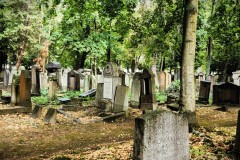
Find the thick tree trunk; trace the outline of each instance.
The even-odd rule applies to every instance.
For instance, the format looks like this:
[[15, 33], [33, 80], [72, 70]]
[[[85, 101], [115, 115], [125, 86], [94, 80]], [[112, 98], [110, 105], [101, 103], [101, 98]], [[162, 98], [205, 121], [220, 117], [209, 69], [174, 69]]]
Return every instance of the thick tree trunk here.
[[82, 69], [84, 68], [84, 64], [86, 59], [86, 57], [88, 53], [86, 52], [84, 52], [80, 54], [78, 52], [77, 54], [77, 58], [76, 59], [74, 68], [75, 70]]
[[131, 72], [134, 73], [135, 73], [136, 66], [136, 62], [135, 59], [132, 59], [131, 64]]
[[181, 84], [180, 103], [181, 109], [185, 112], [195, 112], [195, 95], [194, 70], [195, 58], [196, 38], [197, 17], [198, 11], [198, 0], [186, 0], [185, 3], [185, 8], [183, 30], [183, 37], [182, 56], [181, 77]]

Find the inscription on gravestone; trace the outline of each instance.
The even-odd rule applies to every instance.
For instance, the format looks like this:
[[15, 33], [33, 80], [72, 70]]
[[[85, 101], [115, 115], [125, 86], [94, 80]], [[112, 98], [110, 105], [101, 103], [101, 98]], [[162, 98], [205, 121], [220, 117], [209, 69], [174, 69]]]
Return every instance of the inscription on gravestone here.
[[112, 78], [104, 78], [104, 87], [103, 91], [104, 89], [103, 98], [112, 99], [113, 99], [112, 89], [113, 91], [112, 86]]

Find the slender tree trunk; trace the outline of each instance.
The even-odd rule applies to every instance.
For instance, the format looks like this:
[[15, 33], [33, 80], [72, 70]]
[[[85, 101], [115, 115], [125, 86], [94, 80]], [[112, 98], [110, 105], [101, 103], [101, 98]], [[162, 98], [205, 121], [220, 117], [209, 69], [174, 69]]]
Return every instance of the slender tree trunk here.
[[212, 39], [210, 36], [208, 39], [208, 47], [207, 45], [208, 51], [207, 49], [208, 52], [206, 64], [206, 76], [207, 80], [210, 80], [210, 75], [211, 71], [210, 68], [211, 62], [212, 48]]
[[198, 0], [186, 0], [185, 3], [185, 10], [184, 14], [183, 31], [182, 51], [181, 82], [180, 102], [180, 106], [183, 111], [188, 112], [195, 112], [195, 95], [194, 70], [195, 58], [196, 38], [197, 17], [198, 11]]
[[111, 60], [111, 51], [110, 44], [107, 48], [107, 62], [110, 62]]

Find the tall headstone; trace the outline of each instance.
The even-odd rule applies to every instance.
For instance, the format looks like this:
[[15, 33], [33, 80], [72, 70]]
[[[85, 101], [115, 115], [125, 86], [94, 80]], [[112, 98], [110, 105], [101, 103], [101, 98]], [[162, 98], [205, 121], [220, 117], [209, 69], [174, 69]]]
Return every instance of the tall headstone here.
[[77, 71], [73, 70], [69, 72], [68, 75], [68, 89], [71, 90], [80, 91], [80, 73]]
[[14, 106], [19, 104], [20, 96], [20, 85], [19, 87], [20, 81], [20, 76], [16, 74], [14, 75], [13, 75], [11, 87], [11, 105], [12, 105]]
[[4, 86], [7, 87], [9, 83], [9, 80], [10, 72], [7, 68], [4, 72], [4, 77], [3, 82], [4, 80]]
[[67, 91], [68, 85], [68, 74], [69, 70], [68, 69], [64, 69], [63, 72], [61, 82], [62, 80], [61, 84], [62, 82], [62, 88], [61, 89], [65, 91]]
[[91, 75], [85, 74], [84, 79], [83, 92], [86, 92], [90, 90], [91, 88], [91, 82], [92, 84], [91, 79]]
[[57, 72], [57, 79], [58, 85], [62, 90], [62, 82], [63, 70], [62, 69], [58, 69]]
[[122, 85], [118, 85], [116, 89], [116, 93], [114, 102], [113, 106], [113, 110], [114, 112], [118, 112], [127, 111], [128, 109], [128, 91], [129, 87], [127, 86]]
[[20, 80], [20, 94], [19, 105], [22, 106], [26, 107], [30, 107], [32, 106], [31, 103], [31, 76], [29, 71], [27, 70], [23, 70], [21, 71]]
[[140, 107], [142, 110], [146, 109], [155, 110], [157, 107], [156, 95], [155, 90], [155, 76], [152, 72], [151, 70], [145, 69], [144, 68], [142, 75], [141, 73], [140, 82], [141, 89], [140, 96]]
[[57, 79], [55, 78], [51, 78], [50, 77], [49, 84], [48, 99], [51, 100], [55, 100], [56, 98], [57, 84]]
[[140, 80], [141, 74], [140, 72], [136, 72], [133, 77], [132, 83], [131, 94], [131, 98], [130, 100], [131, 106], [135, 107], [139, 106], [140, 90]]
[[160, 72], [159, 75], [159, 89], [160, 91], [164, 91], [166, 88], [167, 83], [166, 83], [167, 81], [167, 77], [166, 72]]
[[135, 134], [133, 152], [133, 159], [136, 160], [189, 160], [189, 143], [188, 136], [189, 138], [188, 129], [188, 123], [187, 119], [184, 115], [164, 110], [154, 111], [145, 114], [140, 118], [135, 119]]
[[211, 86], [211, 82], [209, 81], [201, 81], [200, 84], [199, 99], [200, 102], [204, 102], [208, 103], [209, 97]]
[[13, 80], [13, 77], [16, 73], [17, 75], [17, 70], [16, 66], [12, 66], [11, 71], [9, 77], [9, 83], [7, 84], [11, 85]]
[[104, 73], [104, 83], [103, 94], [103, 98], [108, 99], [109, 99], [113, 102], [114, 101], [115, 93], [117, 85], [121, 84], [121, 79], [119, 74], [119, 70], [116, 64], [111, 62], [109, 63], [105, 66], [103, 73]]
[[103, 83], [98, 83], [96, 93], [94, 105], [97, 106], [99, 106], [99, 102], [102, 98], [103, 100]]
[[40, 72], [39, 77], [40, 75], [40, 89], [42, 90], [48, 88], [48, 77], [46, 72]]
[[151, 66], [153, 67], [151, 68], [152, 72], [155, 76], [155, 84], [156, 88], [159, 88], [159, 82], [157, 74], [157, 65], [155, 64]]

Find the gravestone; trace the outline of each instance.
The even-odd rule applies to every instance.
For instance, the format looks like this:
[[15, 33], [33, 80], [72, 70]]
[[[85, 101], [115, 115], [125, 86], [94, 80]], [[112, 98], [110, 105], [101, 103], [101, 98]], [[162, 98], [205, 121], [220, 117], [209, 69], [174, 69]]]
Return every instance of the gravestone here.
[[57, 82], [58, 86], [62, 89], [62, 78], [63, 70], [62, 69], [58, 69], [57, 72], [56, 76], [57, 74]]
[[40, 118], [42, 114], [42, 106], [36, 105], [33, 110], [32, 114], [32, 118]]
[[240, 109], [238, 112], [237, 126], [236, 128], [236, 132], [235, 147], [235, 151], [238, 153], [240, 153]]
[[72, 70], [68, 73], [68, 88], [69, 90], [80, 91], [80, 75], [78, 71]]
[[140, 96], [140, 109], [144, 110], [145, 109], [155, 110], [157, 107], [156, 95], [155, 90], [155, 75], [152, 73], [153, 72], [147, 69], [144, 69], [142, 75], [141, 73], [140, 82], [141, 89]]
[[61, 85], [62, 83], [61, 89], [65, 91], [67, 91], [68, 85], [68, 74], [69, 70], [68, 69], [64, 69], [62, 75], [62, 77], [61, 82], [62, 80]]
[[165, 110], [153, 111], [149, 113], [144, 114], [141, 118], [135, 118], [135, 134], [133, 152], [133, 159], [136, 160], [189, 160], [189, 143], [188, 136], [189, 138], [188, 129], [188, 123], [187, 119], [184, 115]]
[[229, 82], [225, 83], [220, 83], [216, 85], [213, 85], [213, 104], [239, 104], [239, 86]]
[[140, 80], [141, 74], [140, 72], [136, 72], [133, 77], [131, 92], [131, 96], [130, 103], [132, 107], [136, 107], [139, 106], [140, 90]]
[[240, 70], [238, 70], [234, 72], [231, 73], [233, 74], [232, 77], [234, 81], [234, 85], [235, 84], [240, 86]]
[[94, 105], [98, 107], [99, 106], [99, 102], [102, 98], [103, 100], [103, 83], [98, 83], [96, 93], [94, 104]]
[[102, 75], [97, 75], [97, 83], [104, 83], [104, 76]]
[[23, 70], [21, 71], [20, 80], [20, 94], [19, 105], [22, 106], [26, 107], [30, 107], [32, 106], [31, 103], [31, 76], [29, 71], [27, 70]]
[[11, 87], [11, 105], [12, 105], [14, 106], [19, 104], [20, 96], [20, 85], [19, 87], [20, 81], [20, 76], [16, 74], [14, 75], [13, 75]]
[[116, 93], [113, 105], [113, 111], [116, 112], [120, 112], [125, 111], [125, 113], [128, 109], [128, 91], [129, 87], [127, 86], [122, 85], [118, 85], [116, 89]]
[[159, 75], [159, 89], [160, 91], [164, 91], [166, 88], [167, 82], [166, 84], [167, 78], [167, 76], [165, 72], [160, 72]]
[[49, 84], [48, 99], [51, 100], [55, 100], [56, 98], [57, 84], [57, 79], [52, 78], [52, 79], [49, 80]]
[[97, 88], [97, 83], [96, 76], [94, 75], [90, 75], [90, 79], [91, 81], [90, 85], [90, 89]]
[[32, 83], [31, 91], [32, 89], [32, 94], [36, 95], [40, 95], [40, 80], [39, 71], [37, 67], [38, 66], [33, 65], [35, 66], [32, 66], [31, 71], [31, 76], [32, 82], [31, 85]]
[[90, 89], [92, 90], [88, 90], [88, 91], [83, 93], [78, 96], [80, 97], [86, 97], [84, 98], [89, 97], [94, 97], [96, 94], [96, 89]]
[[4, 72], [4, 80], [3, 78], [4, 83], [4, 87], [7, 87], [9, 83], [9, 80], [10, 72], [7, 68]]
[[117, 85], [121, 84], [121, 79], [119, 74], [119, 70], [116, 64], [111, 62], [109, 63], [105, 66], [103, 73], [104, 73], [104, 83], [103, 94], [103, 98], [109, 99], [113, 102], [114, 101], [115, 93]]
[[52, 124], [55, 124], [56, 122], [57, 110], [53, 108], [49, 108], [45, 116], [44, 121], [44, 122]]
[[201, 81], [200, 84], [199, 98], [198, 98], [200, 102], [204, 102], [208, 103], [209, 97], [211, 86], [211, 81]]
[[92, 83], [91, 79], [91, 75], [85, 74], [84, 79], [84, 83], [83, 92], [87, 92], [88, 91], [92, 88], [92, 84], [90, 83]]
[[40, 89], [42, 90], [48, 88], [48, 77], [46, 72], [40, 72], [39, 77], [40, 75]]
[[153, 66], [152, 64], [151, 70], [152, 72], [155, 76], [155, 85], [157, 89], [161, 86], [159, 86], [159, 81], [157, 71], [157, 66], [155, 63]]
[[[17, 70], [16, 66], [12, 66], [11, 71], [9, 77], [9, 83], [7, 84], [11, 85], [13, 80], [13, 76], [18, 73], [17, 71]], [[18, 75], [19, 75], [20, 74], [18, 74]]]

